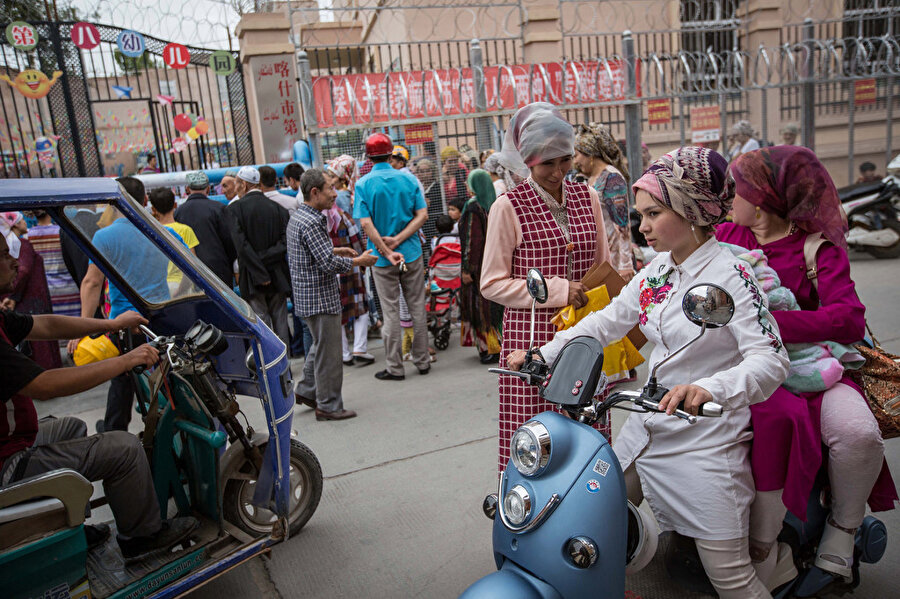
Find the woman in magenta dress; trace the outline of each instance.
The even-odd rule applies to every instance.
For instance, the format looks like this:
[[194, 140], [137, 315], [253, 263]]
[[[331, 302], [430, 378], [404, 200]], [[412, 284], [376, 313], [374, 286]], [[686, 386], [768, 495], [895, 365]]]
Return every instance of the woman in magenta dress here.
[[[532, 301], [526, 289], [525, 278], [529, 268], [539, 268], [549, 285], [548, 301], [536, 309], [534, 344], [542, 345], [550, 341], [557, 329], [549, 320], [559, 309], [571, 304], [580, 307], [588, 301], [581, 280], [591, 265], [609, 260], [609, 250], [598, 193], [584, 184], [565, 181], [565, 175], [571, 169], [574, 150], [574, 129], [549, 103], [534, 103], [521, 108], [511, 119], [499, 157], [502, 164], [527, 179], [495, 200], [490, 210], [481, 275], [481, 293], [485, 299], [504, 306], [500, 364], [511, 351], [528, 349]], [[540, 399], [536, 388], [515, 377], [502, 374], [499, 378], [499, 471], [505, 469], [509, 456], [509, 442], [514, 431], [532, 417], [555, 406]]]
[[[867, 498], [872, 511], [893, 509], [897, 494], [883, 458], [883, 444], [878, 426], [858, 388], [846, 377], [823, 393], [792, 394], [782, 387], [766, 401], [751, 407], [754, 436], [752, 466], [758, 493], [751, 511], [751, 554], [759, 564], [761, 579], [775, 568], [774, 546], [786, 509], [805, 520], [807, 499], [823, 459], [821, 447], [827, 445], [828, 471], [832, 492], [832, 509], [815, 564], [820, 568], [848, 578], [852, 573], [854, 533], [864, 518]], [[773, 312], [785, 344], [830, 341], [851, 345], [864, 339], [864, 308], [856, 294], [845, 243], [846, 225], [835, 186], [823, 165], [811, 150], [795, 146], [778, 146], [744, 153], [730, 166], [736, 185], [732, 224], [721, 224], [715, 235], [721, 241], [752, 249], [762, 249], [784, 286], [793, 292], [802, 310]], [[807, 273], [803, 245], [808, 236], [818, 233], [827, 241], [817, 252], [817, 290]]]

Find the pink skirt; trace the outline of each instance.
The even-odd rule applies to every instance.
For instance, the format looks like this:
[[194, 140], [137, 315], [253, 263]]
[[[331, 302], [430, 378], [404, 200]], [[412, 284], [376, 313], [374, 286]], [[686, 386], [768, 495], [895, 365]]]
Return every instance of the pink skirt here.
[[[806, 521], [806, 506], [817, 474], [825, 458], [822, 451], [821, 428], [821, 406], [824, 393], [810, 393], [794, 394], [780, 386], [773, 395], [765, 401], [750, 406], [754, 438], [751, 451], [751, 465], [757, 491], [770, 491], [783, 489], [783, 502], [787, 509], [802, 520]], [[887, 464], [884, 460], [881, 472], [867, 502], [873, 511], [883, 511], [893, 509], [898, 496]], [[859, 387], [846, 375], [841, 382], [861, 392]]]

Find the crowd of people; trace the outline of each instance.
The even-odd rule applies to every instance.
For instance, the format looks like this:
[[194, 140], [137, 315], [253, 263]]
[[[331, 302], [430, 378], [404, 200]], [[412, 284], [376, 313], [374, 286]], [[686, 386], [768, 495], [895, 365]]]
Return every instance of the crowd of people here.
[[[641, 175], [632, 186], [624, 148], [607, 125], [594, 122], [573, 126], [552, 105], [536, 102], [518, 110], [509, 123], [500, 152], [444, 147], [437, 156], [415, 156], [381, 132], [366, 138], [364, 164], [351, 155], [340, 155], [319, 168], [286, 165], [283, 180], [296, 196], [278, 190], [275, 169], [249, 166], [227, 172], [221, 184], [228, 205], [209, 199], [210, 181], [202, 171], [186, 176], [187, 197], [178, 207], [172, 189], [155, 189], [148, 195], [140, 181], [126, 176], [118, 181], [137, 202], [150, 203], [153, 216], [230, 287], [235, 284], [249, 305], [305, 364], [294, 389], [296, 402], [313, 408], [318, 422], [355, 418], [342, 397], [343, 367], [365, 367], [377, 361], [368, 350], [369, 331], [380, 328], [386, 358], [373, 377], [389, 383], [406, 380], [405, 355], [421, 377], [433, 368], [428, 319], [444, 284], [458, 300], [459, 343], [475, 348], [481, 362], [521, 367], [533, 333], [538, 359], [553, 362], [566, 340], [590, 334], [607, 345], [621, 340], [636, 323], [654, 347], [649, 359], [651, 368], [697, 333], [678, 307], [692, 283], [716, 283], [734, 298], [734, 319], [668, 363], [658, 382], [670, 389], [659, 405], [670, 414], [681, 401], [691, 414], [709, 400], [725, 406], [725, 416], [688, 427], [658, 414], [632, 414], [614, 443], [633, 503], [647, 499], [661, 527], [694, 538], [703, 566], [720, 597], [771, 597], [770, 590], [794, 575], [789, 552], [776, 541], [786, 511], [803, 518], [815, 477], [826, 457], [833, 496], [832, 510], [815, 564], [840, 577], [851, 577], [854, 535], [869, 504], [875, 510], [890, 509], [899, 497], [883, 458], [882, 436], [859, 388], [847, 376], [826, 386], [787, 389], [784, 385], [792, 364], [788, 345], [827, 342], [851, 344], [864, 338], [864, 308], [853, 289], [840, 200], [830, 176], [813, 152], [796, 144], [798, 127], [785, 126], [781, 146], [762, 145], [749, 122], [736, 123], [728, 157], [705, 147], [680, 147], [653, 160], [643, 145]], [[3, 245], [18, 262], [18, 272], [1, 286], [3, 314], [1, 351], [13, 352], [9, 339], [25, 339], [42, 320], [16, 321], [12, 313], [81, 315], [66, 332], [120, 331], [115, 341], [123, 351], [140, 344], [129, 331], [138, 316], [115, 285], [109, 285], [107, 321], [93, 319], [102, 305], [103, 274], [95, 264], [80, 265], [47, 213], [36, 213], [37, 225], [26, 232], [21, 214], [7, 212], [0, 221]], [[186, 292], [180, 272], [148, 244], [127, 218], [116, 215], [100, 229], [95, 221], [92, 244], [115, 264], [143, 297], [162, 301]], [[554, 408], [519, 378], [499, 376], [498, 469], [507, 467], [512, 432], [539, 412]], [[592, 268], [607, 261], [626, 284], [612, 302], [559, 332], [553, 318], [562, 308], [587, 306], [589, 290], [581, 281]], [[134, 389], [121, 364], [102, 373], [112, 383], [102, 431], [127, 430]], [[769, 310], [765, 288], [731, 247], [757, 253], [799, 304], [796, 310]], [[40, 366], [16, 389], [4, 389], [3, 402], [33, 385], [43, 370], [60, 367], [59, 347], [32, 333], [26, 355]], [[640, 232], [656, 255], [639, 269], [631, 237], [628, 206], [633, 203], [640, 218]], [[532, 302], [524, 279], [532, 267], [541, 270], [549, 291], [532, 324]], [[456, 257], [458, 283], [434, 275], [438, 257]], [[803, 247], [811, 235], [819, 240], [814, 277], [808, 276]], [[160, 530], [158, 514], [132, 525], [136, 531]], [[672, 485], [673, 471], [698, 485]], [[126, 363], [153, 362], [145, 349]], [[872, 179], [874, 166], [867, 163], [862, 176]]]

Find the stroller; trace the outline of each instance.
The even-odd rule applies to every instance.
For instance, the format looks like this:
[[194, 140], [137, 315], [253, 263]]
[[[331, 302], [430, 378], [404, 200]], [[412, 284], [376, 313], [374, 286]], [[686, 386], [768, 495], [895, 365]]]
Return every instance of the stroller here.
[[426, 307], [428, 329], [434, 338], [435, 348], [442, 350], [448, 349], [449, 344], [452, 313], [458, 309], [457, 295], [461, 285], [461, 247], [457, 241], [441, 243], [441, 236], [438, 241], [429, 261], [429, 278], [428, 285], [430, 297]]

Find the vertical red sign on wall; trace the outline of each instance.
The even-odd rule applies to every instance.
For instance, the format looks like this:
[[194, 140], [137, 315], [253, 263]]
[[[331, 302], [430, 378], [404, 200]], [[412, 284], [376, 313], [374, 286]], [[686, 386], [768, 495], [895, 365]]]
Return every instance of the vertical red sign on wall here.
[[649, 125], [665, 125], [671, 122], [671, 99], [653, 99], [647, 101], [648, 121]]
[[877, 96], [876, 81], [874, 78], [866, 79], [854, 81], [854, 101], [857, 106], [875, 104]]

